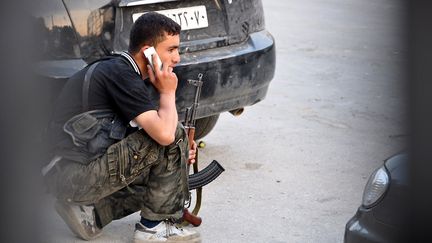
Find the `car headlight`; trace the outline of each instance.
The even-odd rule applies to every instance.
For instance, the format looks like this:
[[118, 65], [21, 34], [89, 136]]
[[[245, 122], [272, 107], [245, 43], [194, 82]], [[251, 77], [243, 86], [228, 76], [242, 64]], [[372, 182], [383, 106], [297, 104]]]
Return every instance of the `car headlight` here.
[[369, 208], [375, 205], [378, 201], [383, 195], [386, 191], [388, 187], [389, 183], [389, 176], [384, 166], [383, 166], [379, 168], [378, 168], [370, 177], [365, 187], [363, 195], [363, 199], [362, 203], [364, 207]]

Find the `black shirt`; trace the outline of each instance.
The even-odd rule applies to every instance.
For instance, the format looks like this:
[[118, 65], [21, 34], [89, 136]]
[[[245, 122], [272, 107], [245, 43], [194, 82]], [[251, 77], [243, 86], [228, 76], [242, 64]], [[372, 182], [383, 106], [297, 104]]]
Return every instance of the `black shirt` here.
[[[142, 80], [139, 68], [128, 53], [121, 53], [122, 56], [118, 55], [100, 60], [98, 64], [93, 71], [90, 81], [88, 93], [88, 110], [83, 110], [83, 89], [84, 79], [87, 71], [91, 65], [89, 65], [75, 74], [67, 81], [60, 94], [56, 102], [48, 133], [48, 142], [52, 151], [73, 148], [72, 138], [63, 130], [63, 126], [68, 120], [74, 116], [89, 110], [109, 109], [115, 112], [127, 127], [129, 122], [142, 113], [151, 110], [157, 110], [158, 106], [159, 96], [154, 87], [149, 80]], [[128, 134], [136, 130], [136, 128], [128, 128]]]
[[[150, 110], [157, 110], [158, 100], [157, 93], [149, 80], [142, 80], [140, 71], [132, 59], [129, 54], [123, 53], [122, 55], [99, 61], [99, 63], [95, 68], [91, 77], [88, 95], [88, 110], [105, 109], [110, 109], [117, 113], [126, 124], [140, 114]], [[84, 78], [89, 66], [75, 74], [68, 80], [58, 98], [53, 115], [53, 119], [56, 123], [63, 124], [72, 117], [83, 112], [82, 102]]]

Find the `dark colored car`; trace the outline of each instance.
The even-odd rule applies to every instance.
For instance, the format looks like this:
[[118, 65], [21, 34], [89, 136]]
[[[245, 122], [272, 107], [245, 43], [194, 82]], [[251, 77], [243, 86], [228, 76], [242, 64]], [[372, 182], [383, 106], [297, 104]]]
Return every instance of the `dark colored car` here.
[[264, 99], [275, 70], [275, 43], [271, 34], [265, 29], [264, 16], [261, 0], [142, 0], [138, 1], [128, 0], [41, 0], [41, 9], [34, 11], [35, 23], [39, 36], [37, 41], [40, 48], [40, 55], [43, 59], [37, 66], [37, 71], [49, 84], [53, 101], [67, 78], [90, 62], [104, 56], [126, 50], [129, 42], [129, 32], [134, 20], [140, 15], [149, 11], [156, 11], [166, 15], [181, 25], [180, 44], [181, 63], [175, 68], [179, 81], [176, 101], [180, 119], [184, 119], [185, 109], [192, 104], [195, 89], [186, 83], [186, 79], [196, 79], [199, 73], [204, 73], [200, 106], [197, 111], [197, 138], [205, 136], [215, 125], [220, 113], [230, 111], [237, 114], [241, 112], [245, 106], [250, 106]]
[[409, 182], [408, 163], [409, 159], [407, 153], [402, 153], [391, 157], [385, 161], [383, 166], [374, 171], [370, 177], [363, 192], [363, 201], [354, 217], [351, 218], [346, 225], [344, 239], [344, 243], [386, 243], [409, 242], [406, 238], [408, 235], [408, 214], [407, 199], [409, 199]]

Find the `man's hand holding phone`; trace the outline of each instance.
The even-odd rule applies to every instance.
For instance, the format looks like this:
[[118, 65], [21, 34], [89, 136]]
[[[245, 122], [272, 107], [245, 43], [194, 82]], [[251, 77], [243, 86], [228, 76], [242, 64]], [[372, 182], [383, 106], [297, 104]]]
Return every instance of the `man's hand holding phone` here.
[[152, 83], [161, 94], [168, 93], [175, 93], [177, 86], [178, 81], [177, 77], [175, 73], [173, 73], [173, 68], [168, 65], [162, 62], [159, 57], [154, 48], [155, 47], [150, 47], [144, 51], [144, 55], [145, 55], [150, 65], [147, 65], [149, 78]]

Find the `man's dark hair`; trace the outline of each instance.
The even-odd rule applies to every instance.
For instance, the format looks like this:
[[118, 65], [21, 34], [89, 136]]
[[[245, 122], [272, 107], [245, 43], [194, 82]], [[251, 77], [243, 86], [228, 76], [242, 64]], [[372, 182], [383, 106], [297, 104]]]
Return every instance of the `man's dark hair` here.
[[134, 54], [140, 50], [142, 46], [147, 45], [154, 46], [158, 43], [164, 40], [165, 32], [169, 35], [176, 35], [180, 34], [181, 26], [171, 19], [161, 14], [153, 12], [149, 12], [142, 15], [136, 20], [131, 29], [130, 35], [129, 52], [132, 54]]

